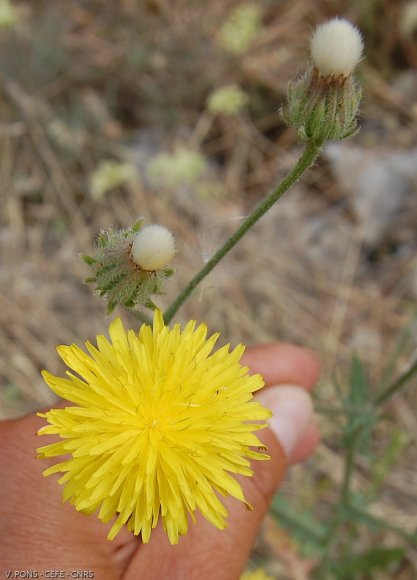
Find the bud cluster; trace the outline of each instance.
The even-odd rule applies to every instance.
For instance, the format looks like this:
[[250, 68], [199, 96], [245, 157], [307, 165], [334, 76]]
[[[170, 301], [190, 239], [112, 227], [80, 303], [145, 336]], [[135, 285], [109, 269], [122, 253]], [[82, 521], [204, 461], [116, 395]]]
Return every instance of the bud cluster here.
[[154, 309], [155, 307], [151, 299], [152, 295], [161, 294], [164, 281], [173, 274], [173, 270], [165, 267], [175, 254], [174, 240], [171, 232], [162, 226], [156, 225], [143, 226], [143, 219], [139, 219], [131, 228], [122, 229], [110, 228], [101, 232], [97, 239], [94, 256], [81, 255], [82, 259], [89, 265], [93, 275], [86, 279], [86, 283], [94, 283], [99, 296], [104, 296], [107, 300], [107, 314], [111, 313], [118, 304], [132, 310], [142, 306]]
[[353, 135], [357, 129], [357, 118], [362, 92], [351, 75], [362, 55], [363, 43], [359, 31], [346, 20], [336, 18], [318, 27], [311, 40], [311, 54], [313, 63], [300, 78], [288, 84], [288, 102], [282, 111], [283, 121], [297, 129], [298, 136], [303, 140], [321, 143], [329, 139], [342, 139]]

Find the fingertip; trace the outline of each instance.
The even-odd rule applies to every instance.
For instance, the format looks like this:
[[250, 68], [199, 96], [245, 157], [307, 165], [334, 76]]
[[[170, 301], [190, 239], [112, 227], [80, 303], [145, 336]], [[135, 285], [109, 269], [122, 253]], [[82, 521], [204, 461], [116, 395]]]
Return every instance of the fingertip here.
[[320, 442], [321, 437], [319, 428], [317, 424], [314, 419], [310, 423], [304, 435], [299, 443], [295, 448], [290, 457], [288, 461], [289, 465], [300, 463], [305, 461], [313, 454]]
[[259, 345], [247, 349], [241, 361], [250, 367], [250, 373], [260, 373], [264, 378], [266, 385], [291, 384], [295, 384], [306, 389], [311, 390], [317, 381], [320, 373], [320, 363], [316, 354], [306, 348], [291, 344], [274, 342], [269, 344]]
[[311, 398], [307, 391], [299, 386], [291, 385], [275, 386], [260, 392], [257, 398], [261, 403], [272, 411], [272, 416], [269, 421], [269, 427], [283, 448], [287, 458], [290, 462], [294, 452], [302, 441], [313, 418], [313, 406]]

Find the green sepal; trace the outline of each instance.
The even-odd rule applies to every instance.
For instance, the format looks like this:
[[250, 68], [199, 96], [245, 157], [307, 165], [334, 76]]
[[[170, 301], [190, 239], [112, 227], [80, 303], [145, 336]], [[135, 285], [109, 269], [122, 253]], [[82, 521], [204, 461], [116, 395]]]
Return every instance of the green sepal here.
[[153, 271], [147, 271], [137, 266], [133, 261], [131, 255], [131, 247], [143, 223], [143, 218], [138, 218], [132, 227], [120, 229], [111, 226], [106, 230], [102, 230], [97, 239], [93, 257], [82, 253], [81, 257], [91, 269], [91, 274], [84, 282], [89, 283], [94, 283], [97, 294], [107, 300], [107, 314], [111, 314], [117, 305], [121, 305], [130, 310], [136, 310], [140, 306], [145, 306], [153, 311], [157, 308], [151, 299], [151, 295], [162, 293], [165, 279], [173, 275], [174, 270], [170, 268]]
[[97, 239], [97, 243], [98, 247], [102, 248], [106, 248], [108, 244], [108, 236], [106, 232], [101, 232], [98, 237]]
[[96, 259], [93, 257], [83, 253], [79, 253], [80, 257], [88, 266], [91, 266], [95, 264], [96, 263]]
[[138, 233], [142, 226], [144, 221], [144, 218], [139, 218], [134, 224], [132, 227], [132, 231], [135, 233]]
[[117, 303], [116, 302], [108, 301], [106, 311], [106, 315], [110, 315], [115, 309], [117, 305]]

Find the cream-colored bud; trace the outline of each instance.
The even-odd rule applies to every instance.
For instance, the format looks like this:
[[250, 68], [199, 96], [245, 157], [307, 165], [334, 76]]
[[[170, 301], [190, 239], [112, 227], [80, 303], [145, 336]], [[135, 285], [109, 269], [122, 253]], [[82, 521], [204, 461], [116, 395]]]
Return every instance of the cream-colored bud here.
[[357, 28], [345, 19], [336, 18], [318, 26], [313, 35], [311, 42], [311, 55], [315, 65], [320, 75], [325, 77], [331, 75], [348, 77], [353, 71], [361, 59], [363, 48], [363, 42], [361, 34]]
[[160, 225], [150, 225], [142, 228], [137, 235], [132, 245], [131, 254], [133, 261], [138, 265], [145, 270], [158, 270], [166, 266], [172, 259], [175, 253], [175, 242], [172, 233], [166, 228]]

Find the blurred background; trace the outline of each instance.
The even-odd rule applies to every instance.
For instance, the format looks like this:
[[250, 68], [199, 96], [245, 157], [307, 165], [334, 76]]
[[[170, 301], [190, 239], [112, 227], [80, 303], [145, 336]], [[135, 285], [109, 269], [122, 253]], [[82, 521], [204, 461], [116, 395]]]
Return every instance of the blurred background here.
[[[221, 331], [223, 342], [254, 344], [281, 339], [313, 348], [321, 358], [324, 372], [316, 395], [323, 442], [313, 460], [291, 472], [254, 549], [253, 560], [275, 578], [417, 578], [416, 380], [378, 409], [371, 404], [373, 396], [413, 367], [416, 346], [417, 248], [417, 4], [416, 0], [264, 0], [248, 2], [229, 0], [123, 0], [0, 1], [0, 418], [17, 416], [54, 401], [39, 373], [41, 369], [64, 372], [55, 351], [56, 344], [81, 343], [106, 330], [105, 305], [83, 282], [89, 270], [77, 255], [90, 252], [101, 227], [130, 225], [138, 217], [170, 227], [177, 240], [176, 272], [157, 304], [163, 308], [296, 161], [302, 146], [280, 120], [279, 108], [285, 100], [287, 81], [304, 71], [308, 59], [308, 39], [316, 24], [336, 15], [348, 18], [362, 30], [366, 54], [357, 74], [364, 90], [359, 133], [347, 142], [329, 143], [312, 170], [271, 210], [197, 290], [175, 318], [182, 322], [192, 317], [207, 322], [211, 331]], [[362, 440], [355, 439], [356, 404], [367, 410], [359, 423]], [[131, 315], [116, 310], [131, 325], [139, 324]]]

